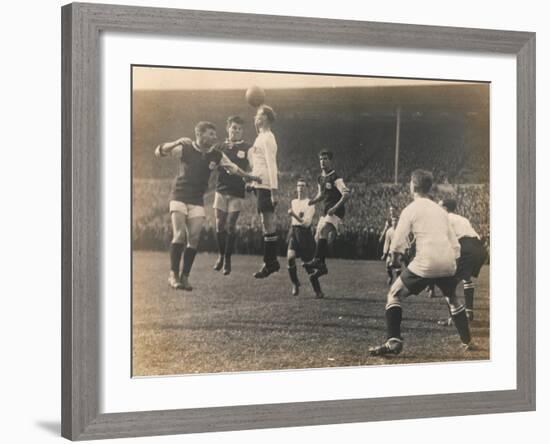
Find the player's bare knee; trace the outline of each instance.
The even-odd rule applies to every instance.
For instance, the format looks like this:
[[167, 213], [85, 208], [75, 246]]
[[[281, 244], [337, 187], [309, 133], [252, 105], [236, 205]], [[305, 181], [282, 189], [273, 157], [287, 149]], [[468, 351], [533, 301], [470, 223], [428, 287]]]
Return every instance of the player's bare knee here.
[[195, 236], [190, 236], [188, 240], [187, 245], [190, 248], [194, 248], [195, 250], [198, 246], [200, 236], [194, 235]]
[[185, 231], [183, 230], [173, 231], [172, 243], [179, 243], [184, 244], [186, 240], [186, 238]]
[[402, 282], [401, 278], [397, 278], [390, 288], [387, 295], [387, 302], [386, 307], [393, 305], [400, 305], [401, 301], [409, 295], [409, 291]]

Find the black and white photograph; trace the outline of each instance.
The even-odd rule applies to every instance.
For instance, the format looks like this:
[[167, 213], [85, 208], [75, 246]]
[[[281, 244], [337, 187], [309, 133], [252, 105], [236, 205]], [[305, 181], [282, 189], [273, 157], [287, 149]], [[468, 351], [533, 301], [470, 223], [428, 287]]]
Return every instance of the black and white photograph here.
[[484, 82], [207, 69], [188, 67], [133, 65], [132, 72], [132, 373], [134, 377], [230, 372], [240, 372], [490, 360], [490, 82]]

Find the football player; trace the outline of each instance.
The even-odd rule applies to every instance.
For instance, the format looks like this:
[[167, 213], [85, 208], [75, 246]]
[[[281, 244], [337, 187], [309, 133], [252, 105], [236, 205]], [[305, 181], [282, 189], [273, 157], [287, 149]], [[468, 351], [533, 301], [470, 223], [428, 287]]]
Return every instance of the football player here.
[[[345, 205], [350, 197], [350, 191], [342, 179], [335, 171], [332, 166], [333, 154], [330, 150], [324, 150], [319, 153], [319, 159], [321, 170], [321, 174], [318, 178], [318, 191], [316, 196], [309, 201], [309, 205], [314, 205], [318, 202], [323, 202], [323, 215], [319, 220], [316, 232], [316, 248], [314, 257], [311, 261], [304, 263], [304, 267], [310, 275], [310, 278], [316, 279], [328, 273], [328, 271], [325, 261], [327, 253], [329, 236], [335, 236], [340, 232], [345, 212]], [[318, 298], [322, 298], [323, 294], [312, 280]]]
[[292, 200], [288, 213], [291, 217], [291, 225], [288, 236], [287, 261], [289, 274], [292, 285], [292, 295], [299, 295], [300, 284], [297, 273], [296, 262], [296, 258], [301, 258], [303, 262], [307, 262], [311, 260], [313, 256], [315, 248], [315, 240], [311, 228], [312, 221], [315, 214], [315, 207], [309, 205], [309, 200], [305, 194], [307, 184], [304, 179], [299, 179], [297, 183], [297, 198]]
[[[223, 275], [229, 275], [231, 271], [231, 257], [234, 249], [236, 232], [236, 224], [242, 207], [245, 194], [245, 183], [242, 178], [237, 175], [231, 174], [223, 167], [218, 167], [218, 173], [215, 196], [213, 207], [215, 211], [216, 221], [216, 234], [219, 254], [214, 268], [217, 272], [223, 269]], [[238, 166], [242, 170], [247, 172], [250, 168], [248, 158], [248, 153], [251, 146], [243, 140], [243, 132], [244, 120], [238, 116], [230, 116], [226, 123], [227, 139], [217, 147], [229, 160]]]
[[[487, 253], [478, 235], [467, 218], [456, 214], [457, 202], [453, 199], [445, 199], [439, 203], [447, 212], [451, 227], [453, 229], [460, 244], [461, 249], [457, 264], [456, 278], [463, 281], [466, 314], [470, 322], [474, 320], [474, 309], [473, 305], [475, 288], [475, 284], [471, 278], [478, 277], [481, 269], [487, 258]], [[449, 319], [438, 322], [442, 325], [449, 325]]]
[[401, 271], [401, 267], [397, 268], [394, 268], [389, 253], [391, 241], [392, 241], [397, 224], [397, 217], [393, 216], [391, 220], [391, 224], [387, 230], [386, 229], [385, 237], [383, 253], [381, 260], [386, 260], [386, 269], [388, 276], [387, 284], [390, 286], [394, 278], [394, 270], [397, 278]]
[[[171, 288], [191, 291], [192, 287], [189, 281], [189, 277], [196, 253], [201, 231], [205, 221], [204, 194], [207, 189], [211, 172], [220, 166], [232, 173], [251, 180], [261, 180], [256, 177], [247, 173], [234, 164], [221, 151], [213, 149], [217, 140], [215, 124], [203, 121], [195, 125], [195, 141], [184, 137], [171, 142], [161, 144], [156, 147], [154, 154], [158, 157], [172, 156], [178, 158], [180, 165], [180, 171], [173, 185], [169, 206], [173, 231], [173, 236], [170, 248], [170, 256], [171, 268], [168, 281]], [[183, 267], [180, 275], [180, 263], [183, 254]]]
[[257, 210], [261, 218], [264, 240], [264, 251], [263, 264], [260, 270], [254, 274], [254, 278], [265, 278], [280, 269], [280, 265], [277, 259], [277, 252], [278, 238], [276, 230], [275, 208], [277, 204], [278, 177], [277, 156], [277, 143], [271, 128], [276, 118], [275, 113], [272, 108], [266, 105], [262, 105], [258, 109], [254, 119], [256, 129], [258, 134], [250, 151], [250, 160], [252, 164], [252, 174], [261, 179], [253, 184], [257, 200]]
[[416, 241], [416, 253], [414, 258], [395, 281], [388, 292], [385, 315], [387, 331], [386, 341], [382, 345], [369, 348], [370, 355], [377, 356], [400, 353], [403, 348], [403, 340], [401, 335], [402, 303], [407, 296], [420, 294], [431, 282], [439, 287], [446, 299], [452, 318], [465, 350], [471, 348], [471, 338], [469, 326], [464, 306], [458, 303], [455, 291], [458, 280], [455, 276], [456, 270], [456, 260], [460, 255], [460, 245], [453, 230], [450, 225], [447, 213], [428, 197], [434, 179], [431, 173], [423, 170], [416, 170], [411, 174], [410, 191], [414, 201], [402, 211], [390, 248], [393, 264], [398, 266], [402, 255], [409, 244], [409, 233], [413, 233]]

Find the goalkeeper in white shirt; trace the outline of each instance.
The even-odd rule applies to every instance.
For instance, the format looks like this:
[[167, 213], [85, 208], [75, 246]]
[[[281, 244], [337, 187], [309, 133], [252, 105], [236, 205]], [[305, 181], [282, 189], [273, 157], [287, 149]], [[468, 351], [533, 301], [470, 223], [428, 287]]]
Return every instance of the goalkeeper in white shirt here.
[[446, 211], [428, 197], [433, 181], [432, 173], [422, 170], [416, 170], [411, 174], [410, 189], [414, 201], [402, 211], [390, 248], [393, 265], [399, 264], [402, 256], [409, 244], [409, 233], [413, 234], [416, 240], [416, 255], [395, 281], [388, 293], [385, 313], [387, 332], [386, 340], [382, 345], [368, 349], [371, 355], [377, 356], [401, 353], [403, 346], [403, 339], [401, 335], [402, 305], [405, 298], [410, 295], [417, 295], [432, 283], [439, 287], [447, 301], [452, 318], [465, 350], [470, 348], [471, 336], [464, 306], [458, 303], [455, 290], [458, 282], [456, 276], [456, 260], [460, 255], [460, 245], [454, 232], [451, 227]]
[[[292, 200], [288, 213], [291, 217], [291, 226], [288, 235], [287, 259], [289, 276], [292, 284], [292, 295], [297, 296], [299, 293], [300, 283], [298, 277], [296, 263], [296, 258], [301, 258], [302, 262], [308, 262], [313, 258], [315, 251], [315, 241], [311, 227], [315, 211], [315, 207], [309, 205], [309, 199], [305, 193], [307, 183], [302, 179], [297, 180], [297, 198]], [[313, 286], [317, 285], [312, 281]]]
[[264, 237], [264, 253], [263, 264], [260, 270], [254, 274], [254, 278], [265, 278], [280, 269], [280, 265], [277, 259], [277, 252], [278, 238], [276, 230], [275, 208], [277, 204], [278, 175], [277, 158], [277, 143], [271, 127], [276, 117], [272, 108], [266, 105], [262, 105], [258, 109], [254, 119], [256, 129], [258, 134], [252, 148], [249, 151], [249, 159], [252, 165], [252, 175], [261, 179], [253, 184], [257, 200], [257, 209], [261, 219]]

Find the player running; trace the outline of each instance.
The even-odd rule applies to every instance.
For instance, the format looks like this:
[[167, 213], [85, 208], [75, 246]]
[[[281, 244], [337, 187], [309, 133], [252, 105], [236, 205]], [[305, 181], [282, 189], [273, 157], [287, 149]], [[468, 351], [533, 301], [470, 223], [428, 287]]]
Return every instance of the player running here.
[[328, 247], [328, 239], [330, 235], [337, 235], [340, 231], [345, 213], [345, 205], [350, 197], [350, 191], [345, 184], [342, 178], [338, 176], [332, 166], [333, 154], [330, 150], [324, 150], [319, 153], [319, 159], [321, 170], [321, 174], [318, 178], [318, 192], [316, 196], [309, 201], [309, 205], [313, 205], [319, 202], [323, 201], [323, 215], [319, 220], [317, 227], [316, 236], [317, 243], [314, 258], [310, 262], [304, 263], [304, 267], [309, 274], [318, 298], [324, 297], [319, 287], [314, 284], [319, 277], [328, 273], [327, 267], [325, 263]]
[[[228, 276], [231, 272], [231, 257], [234, 249], [236, 232], [236, 224], [242, 207], [245, 194], [245, 183], [242, 178], [235, 174], [231, 174], [223, 167], [218, 167], [218, 173], [215, 197], [213, 206], [216, 218], [216, 235], [219, 255], [213, 270], [219, 271], [223, 269], [223, 274]], [[244, 120], [238, 116], [230, 116], [226, 123], [227, 139], [217, 147], [228, 159], [244, 171], [249, 171], [248, 153], [251, 146], [243, 140], [243, 132]]]
[[254, 184], [257, 201], [257, 209], [261, 218], [264, 237], [264, 251], [263, 264], [260, 270], [254, 274], [254, 278], [265, 278], [280, 269], [280, 265], [277, 259], [277, 250], [278, 238], [276, 230], [275, 208], [277, 204], [278, 175], [277, 160], [277, 143], [271, 128], [276, 118], [273, 109], [265, 104], [258, 108], [255, 118], [255, 126], [258, 134], [253, 146], [250, 150], [250, 160], [252, 164], [252, 174], [262, 180]]
[[287, 213], [291, 216], [291, 226], [288, 236], [288, 243], [287, 256], [288, 270], [292, 286], [292, 295], [297, 296], [299, 293], [300, 284], [297, 273], [296, 262], [296, 258], [301, 258], [304, 263], [311, 260], [313, 256], [315, 248], [315, 240], [311, 230], [311, 226], [315, 212], [315, 207], [309, 205], [309, 200], [305, 195], [306, 183], [304, 179], [299, 179], [297, 183], [297, 198], [291, 201], [291, 206]]
[[[220, 166], [232, 173], [251, 180], [261, 180], [243, 171], [226, 157], [221, 151], [213, 149], [217, 139], [215, 125], [209, 122], [201, 121], [195, 127], [195, 141], [184, 137], [175, 141], [161, 144], [156, 147], [154, 154], [158, 157], [170, 156], [179, 158], [180, 164], [180, 172], [174, 182], [169, 206], [173, 231], [173, 236], [170, 248], [170, 255], [171, 269], [168, 282], [171, 288], [191, 291], [192, 287], [188, 280], [196, 253], [201, 231], [205, 221], [204, 194], [207, 189], [211, 172]], [[183, 253], [183, 267], [180, 275], [180, 264]]]
[[395, 272], [395, 277], [399, 276], [401, 272], [401, 267], [395, 268], [392, 263], [390, 254], [389, 254], [391, 242], [394, 236], [395, 230], [397, 226], [397, 217], [393, 216], [391, 219], [391, 225], [387, 229], [385, 233], [385, 237], [383, 253], [381, 260], [386, 260], [386, 269], [388, 276], [387, 284], [389, 285], [393, 282], [394, 276], [394, 270]]
[[433, 181], [432, 173], [421, 170], [417, 170], [412, 173], [410, 186], [413, 202], [402, 211], [390, 248], [393, 264], [399, 264], [402, 255], [409, 244], [408, 239], [409, 233], [413, 232], [416, 242], [416, 254], [414, 258], [395, 281], [388, 292], [385, 315], [386, 319], [387, 335], [386, 341], [382, 345], [370, 348], [369, 354], [376, 356], [401, 353], [403, 346], [403, 340], [401, 336], [402, 302], [407, 296], [420, 294], [431, 282], [439, 287], [446, 299], [456, 328], [460, 336], [464, 349], [470, 349], [471, 336], [464, 306], [458, 303], [455, 291], [458, 280], [455, 278], [456, 268], [456, 260], [460, 254], [460, 246], [445, 211], [428, 197]]
[[[472, 277], [478, 278], [481, 269], [487, 258], [487, 253], [482, 243], [478, 234], [473, 228], [469, 220], [462, 216], [456, 214], [457, 201], [453, 199], [445, 199], [439, 203], [448, 213], [449, 222], [457, 237], [461, 248], [461, 252], [457, 264], [456, 278], [463, 281], [466, 313], [469, 321], [473, 321], [474, 317], [474, 309], [473, 304], [475, 288], [475, 284], [472, 280]], [[449, 325], [450, 318], [439, 322], [440, 325]]]

